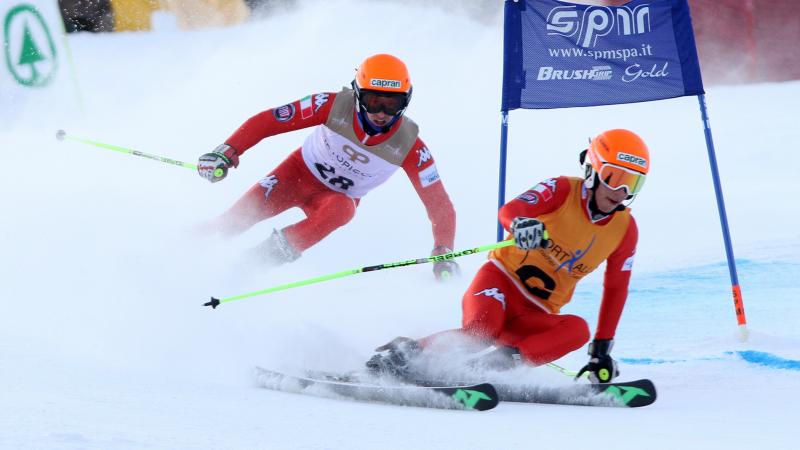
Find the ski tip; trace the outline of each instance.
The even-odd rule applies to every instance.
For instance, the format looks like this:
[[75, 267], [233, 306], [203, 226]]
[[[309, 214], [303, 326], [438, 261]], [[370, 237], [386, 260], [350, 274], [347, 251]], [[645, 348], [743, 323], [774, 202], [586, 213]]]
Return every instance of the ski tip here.
[[500, 399], [494, 386], [489, 383], [476, 384], [478, 385], [449, 388], [433, 388], [448, 393], [455, 402], [463, 409], [475, 411], [486, 411], [495, 408], [499, 403]]
[[[652, 404], [656, 401], [657, 397], [657, 390], [655, 384], [651, 380], [647, 379], [642, 380], [642, 386], [650, 393], [650, 397], [645, 402], [641, 402], [640, 406], [646, 406]], [[631, 407], [637, 407], [636, 405]]]
[[56, 138], [57, 140], [62, 141], [64, 140], [66, 136], [66, 132], [62, 129], [58, 129], [56, 133]]
[[484, 383], [479, 386], [483, 391], [489, 398], [481, 404], [479, 404], [477, 410], [481, 411], [485, 411], [490, 410], [499, 405], [500, 399], [499, 395], [496, 389], [492, 384], [488, 383]]
[[640, 379], [632, 381], [619, 383], [611, 383], [602, 389], [605, 393], [614, 397], [620, 402], [620, 406], [635, 408], [651, 405], [656, 401], [657, 397], [656, 387], [652, 381], [648, 379]]
[[203, 304], [203, 306], [209, 306], [213, 308], [211, 309], [217, 309], [215, 308], [221, 304], [219, 303], [221, 303], [219, 299], [213, 297], [212, 296], [210, 301]]

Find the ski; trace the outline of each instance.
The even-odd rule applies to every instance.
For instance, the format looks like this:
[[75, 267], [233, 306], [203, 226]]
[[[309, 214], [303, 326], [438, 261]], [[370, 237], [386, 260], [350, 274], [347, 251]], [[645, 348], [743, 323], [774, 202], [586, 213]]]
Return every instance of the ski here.
[[[540, 384], [510, 384], [488, 380], [496, 389], [500, 401], [522, 403], [552, 404], [582, 406], [621, 407], [633, 408], [646, 406], [655, 402], [657, 395], [655, 386], [650, 379], [641, 379], [627, 382], [617, 382], [598, 384], [575, 384], [563, 386], [544, 386]], [[441, 381], [432, 381], [416, 380], [410, 382], [417, 385], [426, 386], [437, 384], [448, 384]], [[457, 383], [449, 382], [456, 384], [466, 384], [461, 382]]]
[[256, 376], [261, 387], [281, 391], [313, 395], [329, 398], [345, 398], [354, 400], [404, 406], [411, 406], [431, 408], [483, 411], [493, 409], [499, 402], [497, 392], [491, 384], [482, 383], [458, 385], [422, 386], [411, 384], [390, 384], [362, 382], [352, 375], [344, 375], [324, 374], [304, 376], [297, 376], [262, 368], [256, 366]]
[[598, 384], [577, 384], [570, 386], [548, 387], [537, 385], [509, 385], [495, 384], [501, 401], [525, 403], [536, 403], [587, 406], [625, 407], [633, 408], [646, 406], [655, 402], [657, 395], [655, 386], [651, 380], [645, 379], [626, 382], [617, 382]]

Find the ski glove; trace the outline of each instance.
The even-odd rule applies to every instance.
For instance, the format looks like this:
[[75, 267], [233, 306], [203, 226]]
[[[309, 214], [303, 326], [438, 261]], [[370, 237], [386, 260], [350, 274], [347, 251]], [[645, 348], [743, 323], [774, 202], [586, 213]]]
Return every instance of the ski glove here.
[[199, 175], [213, 183], [220, 181], [226, 177], [229, 168], [234, 167], [238, 167], [239, 161], [238, 154], [234, 148], [226, 144], [220, 144], [213, 152], [204, 154], [199, 159], [197, 167]]
[[[453, 276], [460, 276], [461, 272], [460, 268], [456, 261], [452, 259], [447, 259], [443, 260], [435, 261], [433, 265], [433, 271], [437, 280], [443, 281]], [[432, 251], [431, 256], [436, 256], [452, 252], [452, 249], [445, 246], [437, 246]]]
[[513, 235], [517, 247], [524, 250], [529, 250], [543, 247], [547, 244], [548, 236], [543, 223], [534, 218], [520, 217], [516, 217], [511, 221], [510, 230]]
[[613, 346], [613, 339], [595, 339], [589, 346], [588, 354], [590, 355], [589, 363], [584, 366], [578, 373], [575, 378], [581, 377], [584, 373], [588, 372], [588, 378], [593, 383], [608, 383], [620, 374], [616, 362], [609, 354]]

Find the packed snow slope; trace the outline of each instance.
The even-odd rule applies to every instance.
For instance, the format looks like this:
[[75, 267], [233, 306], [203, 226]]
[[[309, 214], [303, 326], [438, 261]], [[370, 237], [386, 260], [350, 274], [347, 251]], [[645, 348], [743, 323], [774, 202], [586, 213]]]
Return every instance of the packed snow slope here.
[[[0, 182], [0, 303], [0, 448], [183, 449], [447, 449], [612, 448], [795, 449], [796, 405], [800, 398], [799, 213], [796, 205], [799, 83], [713, 88], [708, 91], [710, 114], [751, 337], [738, 342], [722, 238], [696, 98], [685, 98], [646, 104], [550, 111], [513, 111], [510, 119], [508, 189], [510, 197], [548, 177], [580, 174], [577, 157], [589, 137], [609, 128], [628, 127], [646, 138], [653, 156], [651, 176], [633, 208], [641, 234], [629, 299], [615, 341], [623, 379], [652, 378], [660, 389], [657, 403], [637, 410], [506, 404], [484, 414], [346, 402], [270, 391], [255, 387], [251, 373], [255, 364], [282, 370], [358, 368], [377, 346], [398, 335], [417, 337], [460, 325], [460, 297], [485, 256], [462, 258], [463, 277], [437, 284], [427, 265], [380, 271], [226, 304], [215, 310], [200, 306], [211, 296], [225, 297], [351, 268], [426, 256], [432, 247], [430, 225], [421, 204], [402, 172], [364, 198], [354, 220], [290, 265], [269, 271], [242, 264], [242, 252], [302, 215], [294, 210], [227, 241], [196, 234], [195, 228], [219, 214], [302, 142], [308, 130], [270, 138], [248, 152], [225, 181], [212, 185], [188, 170], [54, 138], [55, 130], [190, 162], [220, 143], [252, 114], [321, 91], [336, 91], [352, 79], [354, 66], [371, 53], [390, 52], [406, 60], [416, 89], [408, 114], [418, 122], [458, 214], [457, 249], [492, 243], [495, 236], [502, 32], [500, 20], [475, 21], [466, 14], [391, 2], [335, 2], [304, 3], [297, 9], [232, 28], [183, 33], [165, 24], [152, 33], [69, 36], [84, 106], [65, 115], [59, 106], [74, 101], [72, 92], [53, 94], [52, 107], [20, 108], [15, 121], [0, 129], [4, 167]], [[566, 311], [594, 322], [603, 283], [599, 273], [581, 283]], [[526, 382], [569, 383], [561, 374], [543, 368], [528, 370]], [[558, 362], [575, 370], [587, 361], [583, 350]]]

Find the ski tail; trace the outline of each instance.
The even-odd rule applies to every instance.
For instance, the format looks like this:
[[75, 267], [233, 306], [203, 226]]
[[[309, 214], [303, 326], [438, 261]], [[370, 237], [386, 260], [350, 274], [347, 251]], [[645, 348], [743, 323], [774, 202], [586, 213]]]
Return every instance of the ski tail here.
[[493, 385], [485, 383], [437, 386], [422, 386], [407, 384], [381, 384], [361, 383], [358, 379], [348, 375], [338, 377], [296, 376], [257, 367], [256, 374], [260, 386], [270, 389], [337, 399], [346, 398], [352, 400], [406, 406], [411, 406], [442, 409], [455, 409], [483, 411], [496, 407], [499, 402], [498, 394]]

